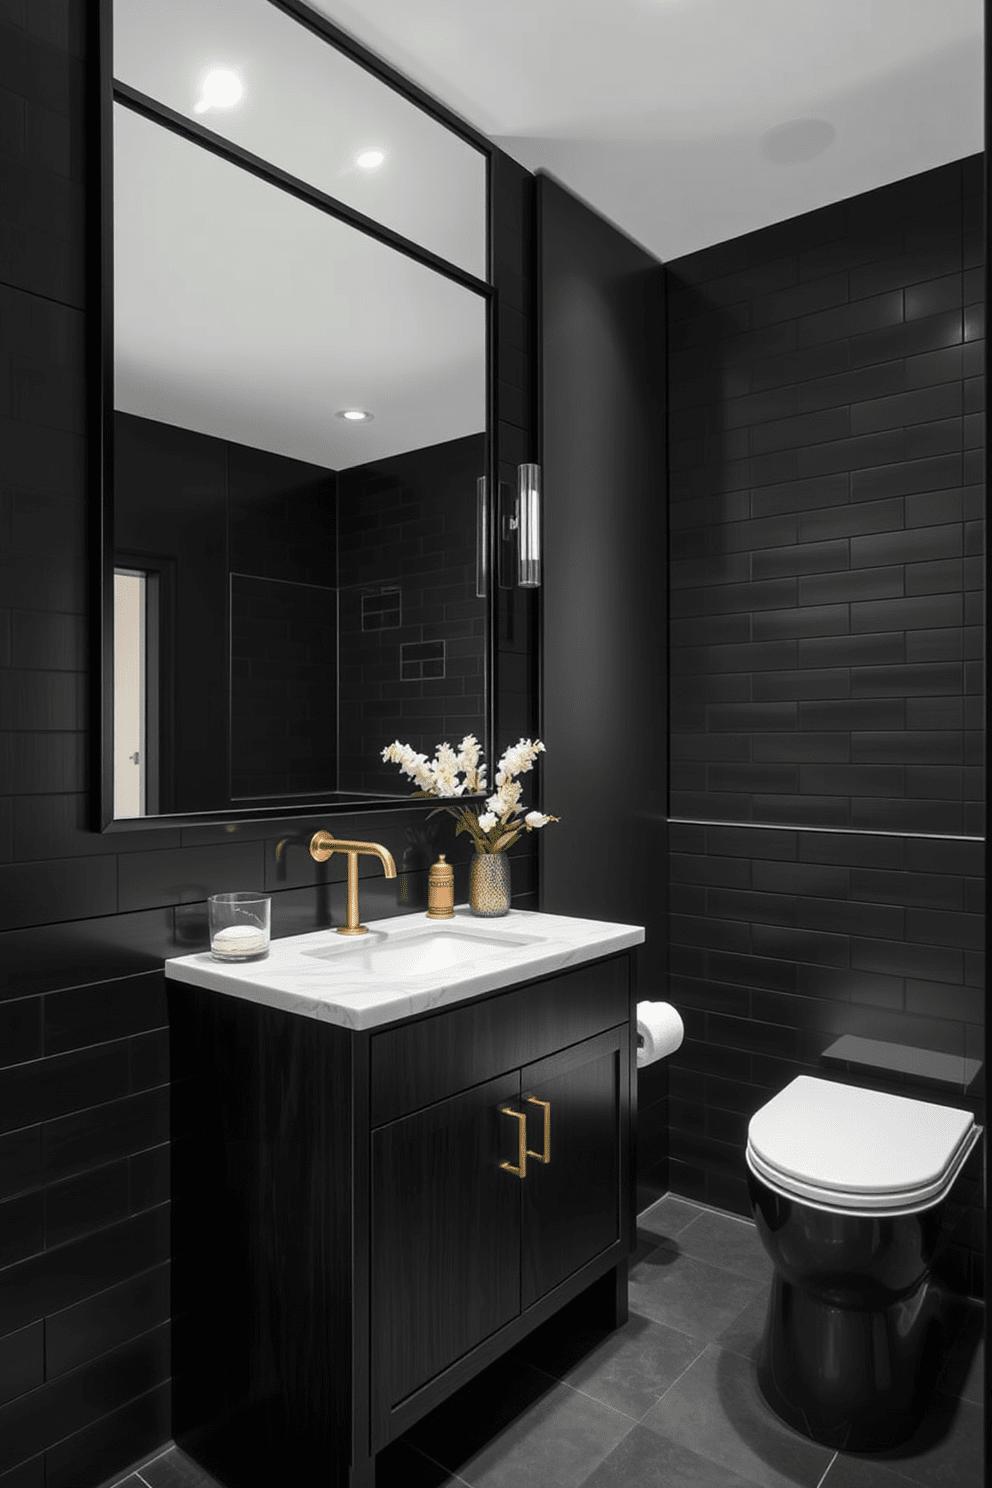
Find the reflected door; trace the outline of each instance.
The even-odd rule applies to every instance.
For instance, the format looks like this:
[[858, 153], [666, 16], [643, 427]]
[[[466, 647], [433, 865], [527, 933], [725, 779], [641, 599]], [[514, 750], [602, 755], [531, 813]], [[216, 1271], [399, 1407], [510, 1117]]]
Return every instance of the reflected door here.
[[115, 568], [114, 581], [114, 687], [115, 817], [135, 817], [146, 814], [147, 621], [148, 607], [148, 577], [145, 573]]

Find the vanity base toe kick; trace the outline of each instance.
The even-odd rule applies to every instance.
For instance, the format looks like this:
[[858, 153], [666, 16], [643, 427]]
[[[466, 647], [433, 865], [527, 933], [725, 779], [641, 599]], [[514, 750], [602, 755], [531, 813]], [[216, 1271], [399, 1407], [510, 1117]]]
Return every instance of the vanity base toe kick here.
[[627, 1259], [633, 1235], [632, 1093], [637, 1089], [632, 956], [627, 952], [405, 1021], [359, 1032], [183, 983], [169, 982], [173, 1061], [173, 1348], [174, 1436], [181, 1446], [230, 1488], [317, 1474], [329, 1488], [374, 1488], [376, 1454], [567, 1303], [584, 1293], [589, 1314], [616, 1327], [627, 1317]]

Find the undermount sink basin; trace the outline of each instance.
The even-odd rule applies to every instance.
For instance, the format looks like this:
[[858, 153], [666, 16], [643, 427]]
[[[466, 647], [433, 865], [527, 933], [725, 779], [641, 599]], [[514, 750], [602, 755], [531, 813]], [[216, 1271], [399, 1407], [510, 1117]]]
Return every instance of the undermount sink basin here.
[[304, 951], [304, 955], [328, 962], [342, 962], [350, 972], [362, 972], [373, 975], [403, 974], [408, 975], [424, 975], [440, 972], [481, 960], [498, 952], [541, 943], [544, 937], [508, 934], [471, 928], [437, 928], [431, 927], [398, 935], [369, 934], [351, 941], [344, 940], [332, 945]]

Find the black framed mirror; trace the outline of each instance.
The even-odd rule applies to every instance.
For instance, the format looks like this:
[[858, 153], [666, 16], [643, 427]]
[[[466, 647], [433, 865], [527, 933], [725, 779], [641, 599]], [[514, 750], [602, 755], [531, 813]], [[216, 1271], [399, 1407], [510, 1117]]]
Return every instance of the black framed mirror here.
[[486, 144], [361, 52], [315, 12], [291, 0], [185, 0], [167, 10], [146, 0], [104, 0], [101, 398], [99, 828], [112, 831], [156, 820], [225, 820], [402, 805], [409, 785], [380, 753], [396, 737], [431, 755], [439, 740], [474, 735], [492, 755], [492, 648], [493, 298], [488, 276], [489, 154]]

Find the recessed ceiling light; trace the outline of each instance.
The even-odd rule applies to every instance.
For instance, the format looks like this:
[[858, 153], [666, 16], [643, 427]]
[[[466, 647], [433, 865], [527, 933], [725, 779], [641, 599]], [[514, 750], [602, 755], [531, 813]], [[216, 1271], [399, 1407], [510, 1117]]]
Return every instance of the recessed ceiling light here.
[[343, 409], [336, 412], [337, 417], [353, 422], [371, 421], [374, 417], [372, 413], [366, 410], [356, 409]]
[[194, 112], [201, 113], [211, 108], [228, 108], [237, 104], [243, 95], [243, 84], [234, 72], [227, 69], [212, 69], [203, 79], [200, 98], [194, 107]]
[[363, 169], [370, 170], [378, 167], [384, 162], [384, 152], [374, 149], [363, 152], [356, 157], [356, 164]]

